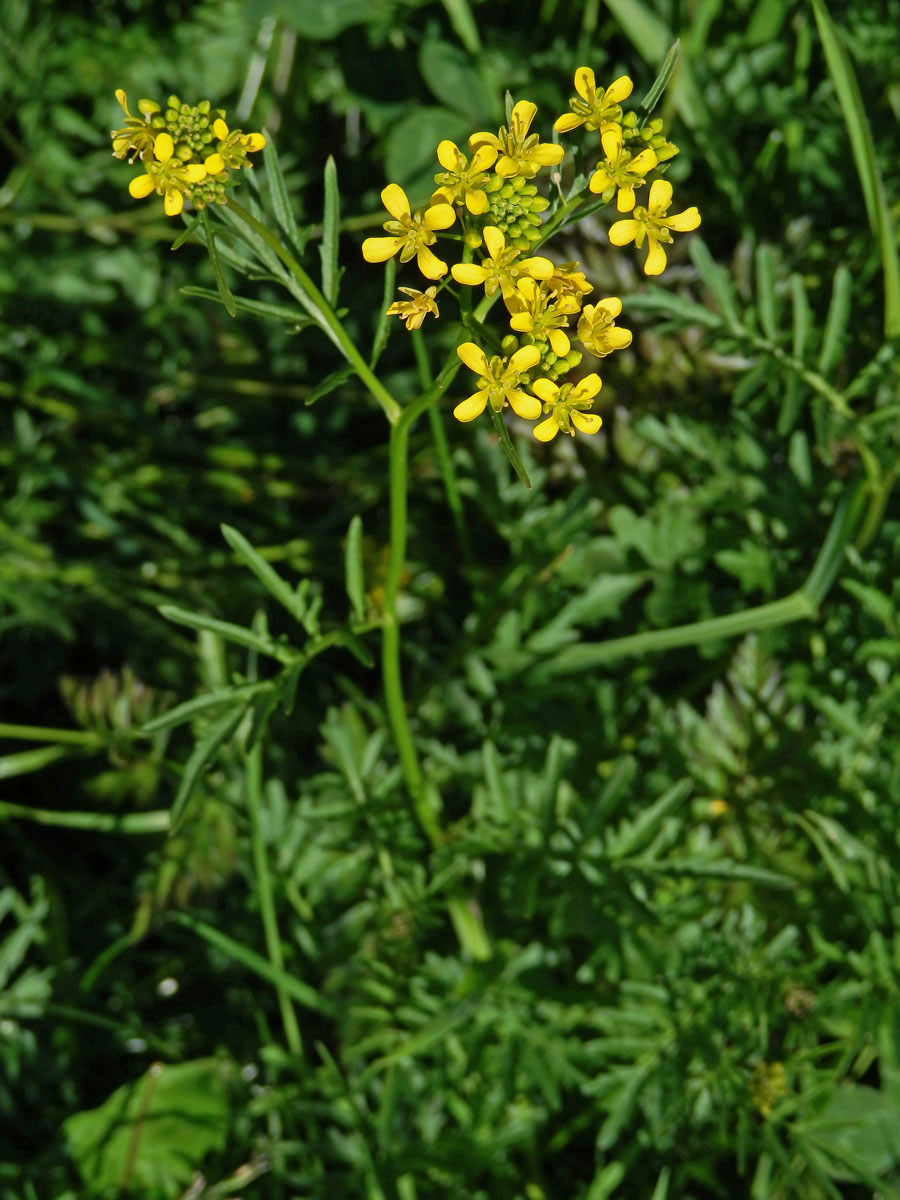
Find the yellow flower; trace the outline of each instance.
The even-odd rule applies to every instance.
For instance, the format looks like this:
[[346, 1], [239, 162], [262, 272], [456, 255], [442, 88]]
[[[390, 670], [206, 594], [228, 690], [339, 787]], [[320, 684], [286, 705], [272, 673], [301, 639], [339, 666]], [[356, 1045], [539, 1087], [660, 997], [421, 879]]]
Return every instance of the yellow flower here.
[[548, 417], [534, 428], [534, 437], [544, 442], [551, 441], [560, 430], [574, 436], [574, 427], [584, 434], [596, 434], [600, 428], [603, 420], [597, 415], [583, 411], [592, 407], [594, 398], [601, 389], [602, 383], [598, 374], [589, 374], [576, 385], [565, 383], [561, 387], [547, 379], [538, 379], [532, 385], [533, 390], [543, 402], [543, 411]]
[[586, 280], [584, 271], [580, 269], [578, 261], [571, 261], [561, 264], [554, 264], [554, 274], [547, 282], [548, 290], [560, 296], [571, 295], [581, 304], [581, 297], [591, 292], [594, 286]]
[[432, 313], [439, 318], [439, 310], [435, 299], [437, 287], [430, 286], [424, 292], [402, 286], [398, 290], [411, 298], [407, 301], [394, 301], [386, 311], [386, 315], [396, 315], [405, 320], [407, 331], [420, 328], [426, 315]]
[[223, 161], [223, 165], [235, 170], [254, 165], [247, 158], [248, 153], [257, 152], [265, 147], [266, 140], [263, 134], [259, 133], [244, 134], [241, 130], [230, 130], [224, 119], [218, 118], [213, 123], [213, 132], [218, 141], [217, 150]]
[[620, 76], [598, 96], [594, 72], [590, 67], [581, 67], [576, 70], [574, 81], [577, 96], [570, 99], [571, 112], [560, 116], [553, 127], [560, 133], [570, 132], [583, 124], [588, 129], [603, 132], [622, 119], [621, 102], [631, 94], [634, 85], [628, 76]]
[[644, 176], [657, 165], [657, 157], [654, 151], [648, 148], [633, 156], [623, 145], [621, 130], [615, 126], [604, 131], [601, 138], [606, 159], [598, 165], [590, 181], [590, 191], [597, 194], [610, 193], [605, 199], [611, 199], [613, 189], [618, 188], [617, 207], [619, 212], [631, 212], [635, 205], [635, 187], [642, 186], [646, 181]]
[[432, 198], [433, 201], [442, 200], [451, 204], [455, 202], [464, 203], [469, 212], [476, 216], [484, 213], [488, 206], [488, 198], [483, 186], [488, 177], [488, 170], [497, 159], [497, 151], [493, 146], [485, 145], [480, 147], [469, 162], [452, 141], [442, 140], [437, 147], [437, 159], [445, 171], [434, 176], [434, 181], [441, 186]]
[[633, 240], [639, 250], [646, 238], [648, 245], [648, 254], [643, 268], [646, 275], [659, 275], [666, 268], [667, 256], [663, 244], [672, 243], [671, 231], [684, 232], [696, 229], [701, 221], [698, 209], [694, 206], [668, 217], [667, 212], [672, 200], [672, 185], [666, 180], [657, 180], [651, 185], [647, 207], [639, 206], [634, 209], [633, 218], [614, 222], [609, 231], [609, 240], [613, 245], [622, 246]]
[[468, 422], [479, 416], [489, 403], [494, 411], [499, 413], [507, 403], [521, 417], [534, 420], [542, 410], [539, 401], [521, 390], [522, 375], [538, 363], [540, 356], [538, 349], [532, 345], [522, 347], [513, 353], [508, 360], [504, 357], [494, 356], [489, 360], [483, 350], [474, 343], [468, 341], [457, 348], [457, 355], [471, 370], [481, 377], [478, 382], [478, 391], [456, 406], [452, 413], [460, 422]]
[[477, 286], [483, 283], [487, 297], [493, 296], [500, 287], [505, 298], [515, 291], [519, 279], [526, 277], [541, 279], [551, 279], [555, 266], [549, 259], [539, 256], [519, 259], [520, 251], [514, 246], [507, 247], [504, 235], [496, 226], [486, 226], [483, 232], [485, 245], [490, 255], [480, 266], [473, 264], [454, 264], [450, 271], [456, 282], [470, 286]]
[[632, 332], [614, 325], [615, 319], [622, 311], [622, 301], [615, 297], [607, 297], [592, 305], [585, 306], [577, 326], [577, 337], [589, 352], [598, 357], [604, 357], [615, 350], [625, 348], [632, 343]]
[[442, 230], [451, 226], [456, 219], [453, 207], [443, 202], [421, 208], [411, 215], [409, 202], [403, 190], [397, 184], [388, 184], [381, 193], [381, 199], [393, 219], [384, 223], [383, 227], [391, 236], [365, 239], [361, 251], [365, 260], [372, 263], [383, 262], [399, 252], [401, 262], [405, 263], [416, 257], [418, 267], [427, 279], [440, 279], [447, 271], [447, 265], [427, 248], [436, 242], [435, 230]]
[[164, 208], [167, 215], [176, 216], [182, 211], [185, 195], [190, 195], [192, 187], [207, 176], [207, 168], [204, 164], [194, 163], [185, 164], [182, 160], [174, 155], [174, 144], [170, 135], [164, 132], [156, 136], [153, 147], [154, 161], [147, 161], [146, 166], [147, 173], [133, 179], [129, 185], [129, 191], [133, 198], [144, 198], [154, 191], [164, 196]]
[[564, 155], [564, 147], [551, 143], [540, 143], [539, 136], [528, 132], [537, 110], [536, 105], [529, 101], [520, 101], [513, 107], [509, 129], [502, 126], [497, 135], [486, 132], [479, 132], [469, 136], [469, 147], [474, 150], [485, 145], [495, 148], [499, 156], [494, 168], [497, 175], [504, 179], [519, 175], [530, 179], [544, 166], [554, 165], [560, 162]]
[[151, 156], [157, 131], [150, 124], [151, 117], [160, 111], [160, 105], [154, 101], [146, 99], [139, 100], [138, 105], [139, 111], [144, 115], [137, 117], [131, 115], [127, 105], [127, 96], [124, 90], [118, 88], [115, 93], [116, 98], [126, 115], [124, 126], [111, 132], [113, 143], [113, 156], [123, 159], [132, 151], [131, 162], [138, 156], [142, 158]]
[[556, 357], [564, 357], [570, 349], [570, 340], [562, 330], [568, 323], [568, 316], [579, 310], [579, 303], [573, 296], [562, 296], [554, 300], [545, 287], [539, 284], [533, 278], [527, 277], [519, 281], [516, 291], [505, 297], [505, 303], [511, 315], [510, 326], [516, 332], [529, 333], [538, 341], [548, 341]]

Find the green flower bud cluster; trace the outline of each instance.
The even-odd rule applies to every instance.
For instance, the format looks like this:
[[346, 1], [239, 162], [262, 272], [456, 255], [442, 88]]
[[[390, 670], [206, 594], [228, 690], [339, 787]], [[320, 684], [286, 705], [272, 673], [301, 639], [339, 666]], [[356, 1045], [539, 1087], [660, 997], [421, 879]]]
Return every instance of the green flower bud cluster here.
[[484, 223], [498, 227], [504, 234], [508, 243], [521, 251], [528, 252], [540, 238], [541, 220], [539, 214], [549, 206], [549, 201], [538, 193], [538, 186], [520, 175], [506, 180], [494, 174], [484, 185], [484, 190], [488, 197], [488, 206]]
[[[533, 374], [555, 381], [564, 377], [581, 362], [583, 354], [572, 347], [565, 356], [556, 356], [548, 340], [537, 337], [527, 332], [517, 335], [510, 334], [504, 337], [501, 346], [502, 354], [510, 356], [523, 346], [534, 345], [539, 350], [541, 358]], [[528, 383], [527, 379], [523, 375], [523, 383]]]
[[195, 155], [201, 157], [206, 153], [212, 152], [215, 139], [213, 124], [218, 119], [224, 119], [224, 110], [212, 109], [209, 99], [192, 106], [182, 102], [177, 95], [170, 95], [166, 103], [166, 109], [151, 118], [151, 126], [159, 132], [165, 131], [171, 136], [176, 147], [175, 155], [185, 162], [190, 161]]
[[637, 139], [644, 142], [646, 146], [635, 146], [630, 150], [635, 155], [642, 149], [648, 146], [654, 150], [659, 164], [674, 157], [680, 151], [673, 143], [669, 142], [663, 130], [664, 124], [662, 118], [654, 118], [642, 126], [638, 126], [638, 113], [631, 111], [624, 115], [621, 127], [624, 142]]

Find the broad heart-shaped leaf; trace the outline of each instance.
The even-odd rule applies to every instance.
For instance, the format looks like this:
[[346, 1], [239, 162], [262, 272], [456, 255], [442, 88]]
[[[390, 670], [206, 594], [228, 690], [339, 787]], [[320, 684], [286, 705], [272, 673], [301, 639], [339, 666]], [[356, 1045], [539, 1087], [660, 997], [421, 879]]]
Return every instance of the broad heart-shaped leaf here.
[[228, 1085], [235, 1075], [235, 1065], [226, 1059], [206, 1058], [173, 1065], [155, 1064], [141, 1077], [118, 1088], [97, 1108], [70, 1116], [63, 1127], [74, 1159], [89, 1195], [133, 1193], [147, 1200], [166, 1200], [178, 1196], [208, 1153], [224, 1146], [229, 1130], [231, 1107]]
[[[493, 122], [493, 96], [472, 64], [470, 56], [455, 45], [438, 39], [426, 39], [422, 44], [419, 56], [419, 66], [423, 78], [435, 97], [447, 107], [464, 113], [469, 121], [480, 129], [485, 128], [490, 129]], [[463, 146], [463, 152], [468, 153], [467, 147]]]
[[900, 1111], [885, 1094], [867, 1086], [853, 1085], [839, 1088], [816, 1116], [795, 1126], [795, 1137], [802, 1140], [823, 1164], [833, 1179], [856, 1180], [860, 1172], [854, 1170], [854, 1164], [873, 1174], [880, 1175], [895, 1168], [900, 1161]]

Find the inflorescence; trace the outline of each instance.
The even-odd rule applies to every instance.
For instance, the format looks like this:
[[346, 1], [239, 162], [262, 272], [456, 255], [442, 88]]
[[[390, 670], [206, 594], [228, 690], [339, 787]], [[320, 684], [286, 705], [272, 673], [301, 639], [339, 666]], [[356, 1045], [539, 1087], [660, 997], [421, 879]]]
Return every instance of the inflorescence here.
[[128, 190], [134, 198], [143, 198], [155, 192], [163, 197], [166, 215], [174, 216], [181, 213], [186, 197], [197, 210], [210, 203], [227, 204], [227, 189], [235, 184], [230, 174], [253, 165], [247, 155], [265, 147], [263, 134], [228, 129], [225, 110], [212, 108], [209, 99], [192, 106], [184, 103], [175, 95], [169, 97], [164, 108], [154, 100], [142, 99], [137, 103], [140, 116], [133, 116], [128, 109], [126, 92], [118, 89], [115, 96], [125, 113], [124, 125], [111, 133], [114, 156], [131, 162], [140, 159], [145, 173], [132, 179]]
[[[500, 354], [489, 354], [474, 342], [465, 342], [456, 349], [460, 360], [478, 376], [478, 390], [456, 406], [454, 416], [463, 423], [477, 418], [489, 406], [498, 413], [508, 405], [523, 419], [545, 418], [534, 427], [535, 438], [547, 442], [559, 432], [594, 434], [600, 429], [601, 417], [589, 412], [602, 385], [599, 375], [591, 373], [571, 384], [564, 377], [582, 362], [582, 353], [572, 347], [568, 331], [574, 323], [578, 340], [588, 353], [600, 359], [631, 344], [633, 334], [615, 324], [623, 305], [618, 297], [607, 297], [585, 306], [584, 299], [593, 289], [577, 262], [559, 264], [532, 251], [543, 236], [541, 215], [550, 205], [533, 180], [541, 170], [559, 166], [565, 148], [530, 131], [537, 109], [531, 101], [519, 101], [512, 109], [508, 128], [472, 134], [468, 140], [469, 158], [451, 141], [442, 141], [436, 149], [441, 171], [433, 177], [438, 186], [427, 205], [413, 212], [401, 187], [390, 183], [380, 194], [391, 219], [382, 226], [388, 236], [366, 238], [361, 251], [368, 262], [383, 262], [397, 254], [403, 264], [415, 258], [420, 271], [432, 284], [424, 292], [406, 287], [398, 289], [409, 298], [392, 303], [386, 313], [399, 316], [410, 330], [419, 328], [427, 314], [439, 317], [438, 292], [452, 280], [464, 287], [481, 288], [489, 298], [499, 293], [509, 313], [511, 333], [501, 340]], [[582, 127], [600, 141], [600, 153], [588, 189], [608, 204], [614, 200], [620, 217], [608, 230], [611, 245], [647, 245], [644, 274], [657, 276], [665, 270], [672, 233], [697, 229], [701, 218], [696, 206], [671, 214], [672, 186], [658, 174], [679, 149], [666, 138], [661, 120], [641, 121], [635, 112], [623, 112], [622, 103], [632, 94], [633, 82], [625, 75], [599, 91], [591, 67], [576, 70], [570, 111], [557, 118], [554, 129], [564, 135]], [[458, 217], [463, 233], [449, 236], [466, 247], [462, 261], [449, 267], [432, 249], [440, 233], [454, 226]]]

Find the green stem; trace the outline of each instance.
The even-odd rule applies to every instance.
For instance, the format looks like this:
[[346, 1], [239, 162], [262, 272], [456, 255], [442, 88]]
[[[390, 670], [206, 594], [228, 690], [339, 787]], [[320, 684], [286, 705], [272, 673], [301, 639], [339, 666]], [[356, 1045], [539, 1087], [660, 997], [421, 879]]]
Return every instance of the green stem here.
[[[261, 796], [262, 774], [262, 745], [259, 738], [246, 756], [246, 793], [248, 813], [250, 819], [252, 852], [257, 889], [269, 962], [279, 972], [284, 972], [283, 948], [278, 927], [263, 830]], [[275, 986], [283, 1025], [288, 1046], [293, 1055], [301, 1056], [303, 1052], [303, 1044], [298, 1021], [290, 998], [283, 986], [276, 981]]]
[[345, 356], [374, 398], [378, 401], [391, 425], [395, 425], [403, 411], [391, 394], [378, 379], [347, 333], [331, 306], [291, 253], [283, 246], [278, 238], [241, 205], [230, 198], [228, 208], [260, 237], [280, 259], [311, 302], [316, 318]]
[[[457, 479], [450, 453], [449, 444], [441, 412], [436, 404], [430, 404], [427, 411], [432, 437], [443, 482], [448, 506], [450, 510], [464, 562], [469, 571], [473, 566], [472, 553]], [[431, 388], [433, 381], [426, 346], [420, 331], [412, 331], [412, 342], [417, 365], [420, 385], [423, 392]]]

